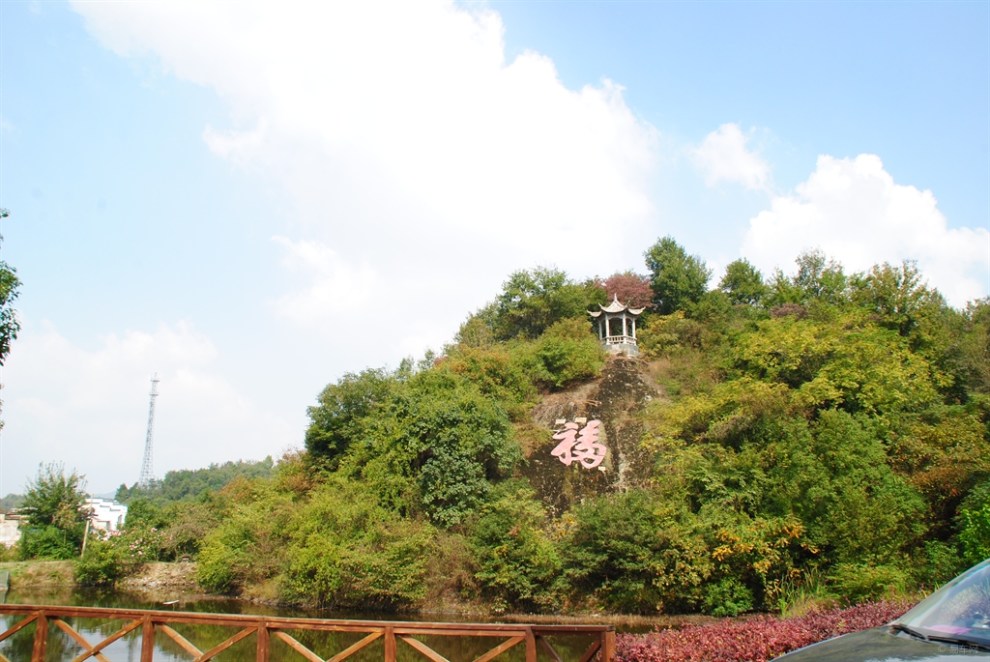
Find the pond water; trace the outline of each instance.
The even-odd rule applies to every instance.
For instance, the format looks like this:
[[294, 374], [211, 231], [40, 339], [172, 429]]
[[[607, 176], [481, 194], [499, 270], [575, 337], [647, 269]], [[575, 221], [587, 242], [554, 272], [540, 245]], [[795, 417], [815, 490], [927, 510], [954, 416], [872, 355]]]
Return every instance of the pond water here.
[[[191, 612], [366, 620], [421, 620], [453, 622], [477, 622], [478, 619], [432, 614], [427, 617], [318, 612], [270, 606], [230, 599], [218, 599], [195, 596], [180, 598], [175, 605], [167, 605], [146, 596], [116, 591], [111, 592], [54, 590], [35, 591], [11, 591], [4, 596], [6, 604], [33, 604], [164, 610]], [[498, 644], [500, 640], [451, 637], [419, 637], [425, 643], [452, 661], [473, 659]], [[296, 631], [292, 633], [299, 641], [326, 659], [361, 639], [363, 634]], [[235, 634], [235, 629], [212, 626], [176, 625], [173, 628], [204, 651]], [[135, 631], [104, 650], [105, 657], [113, 662], [139, 662], [141, 645], [140, 631]], [[91, 619], [69, 619], [69, 624], [91, 643], [111, 635], [123, 625], [123, 621], [95, 621]], [[82, 650], [69, 636], [50, 625], [47, 660], [58, 662], [72, 658]], [[30, 660], [34, 628], [30, 627], [0, 644], [0, 652], [11, 660]], [[177, 662], [193, 659], [163, 633], [156, 633], [154, 662]], [[591, 641], [590, 637], [557, 637], [551, 643], [563, 660], [578, 659]], [[256, 640], [252, 635], [216, 659], [229, 661], [254, 660]], [[303, 658], [282, 641], [272, 638], [270, 659], [274, 662], [298, 661]], [[383, 644], [378, 640], [352, 658], [356, 662], [370, 662], [384, 658]], [[426, 659], [400, 642], [398, 650], [401, 662]], [[520, 645], [501, 658], [509, 662], [524, 661], [524, 648]], [[15, 617], [0, 616], [0, 632], [16, 623]], [[506, 622], [532, 621], [549, 622], [546, 618], [533, 619], [522, 616], [501, 619]], [[581, 622], [596, 622], [589, 618]]]

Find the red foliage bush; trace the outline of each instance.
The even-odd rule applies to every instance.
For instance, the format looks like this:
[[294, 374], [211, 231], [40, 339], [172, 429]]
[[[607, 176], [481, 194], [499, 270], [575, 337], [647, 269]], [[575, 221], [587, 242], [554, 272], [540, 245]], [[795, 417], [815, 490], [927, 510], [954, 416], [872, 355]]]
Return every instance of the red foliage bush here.
[[836, 636], [885, 624], [904, 613], [911, 606], [907, 603], [886, 601], [859, 605], [847, 608], [811, 613], [801, 617], [785, 619], [768, 616], [759, 616], [743, 620], [727, 620], [717, 623], [663, 630], [644, 635], [620, 634], [617, 638], [617, 662], [764, 662], [791, 650]]

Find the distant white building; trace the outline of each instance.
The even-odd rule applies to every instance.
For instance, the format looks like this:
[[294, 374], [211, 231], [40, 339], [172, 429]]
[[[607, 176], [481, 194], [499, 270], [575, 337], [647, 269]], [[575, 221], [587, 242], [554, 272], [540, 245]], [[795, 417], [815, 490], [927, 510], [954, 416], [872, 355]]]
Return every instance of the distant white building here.
[[[92, 529], [102, 531], [107, 534], [114, 534], [122, 528], [126, 518], [127, 506], [105, 499], [90, 497], [85, 500], [84, 505], [91, 512], [90, 522]], [[16, 513], [0, 513], [0, 545], [9, 548], [15, 545], [21, 537], [21, 526], [27, 522], [25, 517]]]
[[0, 545], [9, 548], [13, 546], [17, 543], [21, 536], [20, 525], [24, 521], [21, 516], [14, 514], [10, 514], [0, 513]]
[[119, 504], [111, 500], [90, 497], [86, 499], [85, 505], [91, 512], [90, 521], [93, 528], [109, 534], [114, 534], [122, 528], [126, 519], [127, 509], [126, 505]]

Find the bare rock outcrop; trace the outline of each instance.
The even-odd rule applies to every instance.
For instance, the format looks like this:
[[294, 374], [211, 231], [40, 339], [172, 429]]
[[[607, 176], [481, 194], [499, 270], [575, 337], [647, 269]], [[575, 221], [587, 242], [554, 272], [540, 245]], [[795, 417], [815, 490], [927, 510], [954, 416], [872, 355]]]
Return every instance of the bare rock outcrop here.
[[[638, 414], [649, 401], [660, 396], [661, 390], [650, 377], [647, 363], [637, 357], [615, 356], [609, 358], [600, 378], [565, 392], [547, 395], [533, 411], [534, 433], [540, 435], [541, 441], [530, 445], [526, 473], [531, 483], [554, 514], [560, 514], [573, 504], [587, 497], [627, 489], [649, 474], [649, 459], [639, 446], [643, 430]], [[552, 438], [556, 421], [583, 419], [601, 421], [598, 441], [608, 449], [605, 459], [597, 468], [589, 469], [576, 462], [566, 465], [550, 454], [558, 442]]]

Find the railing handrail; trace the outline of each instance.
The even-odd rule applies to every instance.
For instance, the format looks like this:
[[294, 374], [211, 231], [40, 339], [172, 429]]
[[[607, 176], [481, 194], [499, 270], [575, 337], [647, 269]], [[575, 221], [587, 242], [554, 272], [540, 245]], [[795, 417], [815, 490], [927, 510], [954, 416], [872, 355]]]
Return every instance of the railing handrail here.
[[[592, 635], [595, 639], [581, 658], [582, 662], [597, 659], [603, 662], [612, 662], [615, 657], [615, 628], [610, 625], [564, 624], [416, 622], [412, 621], [366, 621], [342, 619], [303, 618], [272, 616], [67, 606], [32, 605], [0, 605], [0, 615], [21, 615], [26, 618], [0, 634], [0, 643], [34, 621], [44, 627], [36, 627], [33, 660], [43, 660], [50, 622], [54, 622], [77, 641], [87, 656], [98, 658], [103, 647], [141, 627], [142, 662], [153, 660], [153, 639], [157, 628], [174, 638], [175, 633], [167, 626], [171, 624], [189, 624], [241, 628], [240, 632], [227, 640], [231, 644], [255, 633], [258, 638], [258, 662], [267, 662], [270, 636], [275, 635], [284, 640], [293, 638], [283, 630], [305, 630], [362, 633], [368, 634], [359, 648], [354, 646], [336, 655], [334, 659], [343, 660], [378, 638], [385, 637], [385, 662], [395, 661], [396, 639], [403, 640], [427, 659], [434, 659], [437, 654], [414, 637], [421, 636], [496, 637], [507, 640], [477, 659], [492, 660], [519, 643], [525, 645], [527, 662], [536, 662], [538, 645], [549, 652], [551, 659], [560, 659], [544, 637], [558, 635]], [[92, 646], [62, 620], [67, 618], [79, 618], [132, 621], [116, 633]], [[196, 659], [210, 659], [224, 649], [222, 644]], [[297, 650], [303, 647], [311, 656], [315, 654], [293, 639], [290, 645]]]

